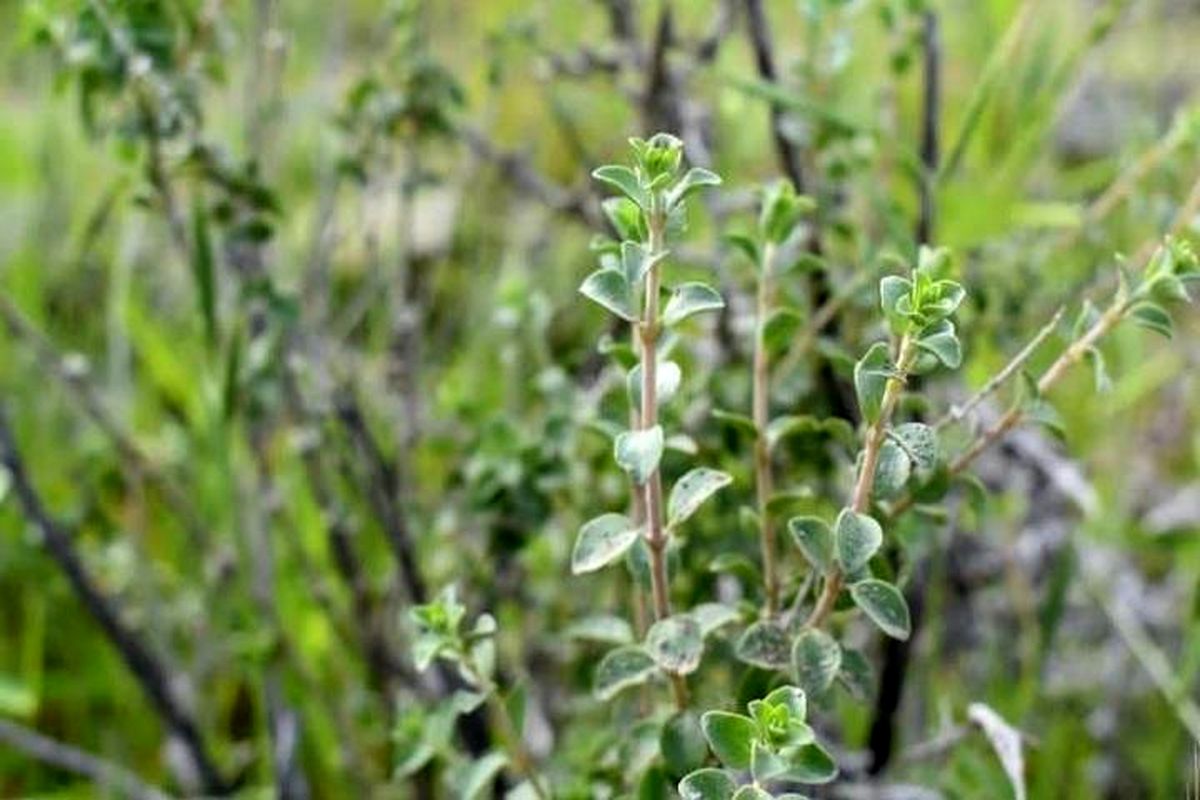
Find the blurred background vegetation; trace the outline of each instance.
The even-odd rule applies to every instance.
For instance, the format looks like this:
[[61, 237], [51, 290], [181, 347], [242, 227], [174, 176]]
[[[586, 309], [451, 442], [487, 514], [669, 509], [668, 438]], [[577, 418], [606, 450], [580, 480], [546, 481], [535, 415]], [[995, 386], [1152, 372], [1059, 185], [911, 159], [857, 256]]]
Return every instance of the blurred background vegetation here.
[[[843, 390], [854, 356], [878, 331], [872, 278], [915, 252], [924, 183], [930, 241], [951, 248], [972, 299], [964, 314], [964, 381], [929, 381], [927, 415], [938, 415], [1001, 367], [1056, 311], [1112, 284], [1116, 253], [1134, 258], [1165, 233], [1194, 228], [1200, 172], [1195, 4], [1172, 0], [738, 0], [439, 0], [425, 3], [180, 0], [0, 0], [0, 312], [0, 406], [30, 482], [97, 592], [163, 668], [170, 701], [155, 701], [68, 578], [44, 526], [21, 501], [12, 463], [0, 475], [0, 723], [0, 796], [131, 797], [29, 751], [33, 730], [183, 794], [217, 791], [164, 708], [182, 708], [222, 777], [244, 796], [414, 797], [432, 789], [391, 775], [430, 690], [406, 657], [405, 609], [454, 581], [469, 608], [497, 616], [503, 669], [528, 692], [526, 739], [566, 797], [620, 796], [640, 785], [620, 707], [589, 700], [590, 671], [603, 648], [578, 620], [631, 612], [626, 580], [568, 577], [569, 551], [580, 522], [624, 501], [626, 485], [608, 463], [611, 432], [621, 421], [623, 380], [594, 342], [603, 318], [576, 294], [603, 223], [589, 170], [622, 154], [626, 137], [668, 128], [683, 136], [691, 159], [724, 175], [726, 185], [698, 208], [671, 270], [720, 283], [729, 311], [676, 354], [690, 376], [672, 414], [689, 450], [735, 475], [735, 485], [691, 532], [675, 587], [694, 602], [741, 591], [708, 566], [717, 556], [757, 552], [740, 506], [751, 502], [748, 440], [721, 410], [748, 410], [751, 271], [719, 234], [752, 227], [754, 187], [792, 171], [819, 203], [820, 254], [787, 277], [782, 294], [810, 316], [830, 296], [843, 299], [831, 324], [784, 364], [772, 399], [777, 408], [857, 423]], [[1010, 797], [988, 740], [964, 727], [969, 703], [984, 702], [1025, 733], [1029, 797], [1184, 798], [1193, 771], [1200, 662], [1200, 327], [1185, 310], [1170, 342], [1131, 327], [1106, 342], [1107, 391], [1082, 367], [1052, 395], [1061, 440], [1028, 429], [979, 464], [980, 483], [953, 494], [940, 516], [915, 515], [902, 526], [896, 564], [916, 589], [922, 621], [910, 647], [883, 646], [865, 627], [852, 635], [879, 668], [866, 698], [825, 703], [816, 725], [837, 750], [847, 779], [818, 797]], [[830, 424], [789, 443], [777, 473], [793, 508], [827, 513], [849, 470], [839, 428]], [[694, 690], [714, 706], [732, 693], [721, 647]], [[765, 73], [750, 18], [752, 6], [763, 13], [775, 74]], [[941, 95], [928, 106], [931, 67]]]

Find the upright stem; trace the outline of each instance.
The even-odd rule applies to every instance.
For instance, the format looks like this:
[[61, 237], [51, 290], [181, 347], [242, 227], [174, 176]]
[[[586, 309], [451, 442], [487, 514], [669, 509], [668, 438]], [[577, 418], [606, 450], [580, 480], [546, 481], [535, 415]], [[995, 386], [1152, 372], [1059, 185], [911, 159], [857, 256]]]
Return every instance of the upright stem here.
[[754, 450], [755, 477], [765, 595], [765, 612], [768, 617], [774, 616], [779, 606], [779, 585], [776, 561], [776, 533], [768, 508], [773, 486], [767, 432], [769, 420], [769, 364], [764, 331], [773, 296], [772, 272], [775, 250], [774, 245], [768, 244], [764, 248], [757, 290], [756, 331], [753, 358], [752, 393], [752, 416], [757, 433]]
[[[645, 287], [644, 311], [640, 326], [641, 364], [641, 402], [640, 421], [642, 430], [648, 430], [658, 424], [658, 415], [656, 385], [660, 273], [660, 262], [647, 271]], [[667, 535], [663, 523], [661, 471], [657, 466], [648, 477], [644, 487], [645, 497], [646, 539], [650, 554], [651, 580], [655, 620], [663, 620], [671, 615], [666, 557]], [[653, 259], [664, 252], [665, 216], [660, 212], [654, 211], [649, 214], [649, 256]], [[687, 704], [686, 684], [682, 676], [671, 674], [671, 682], [676, 705], [682, 710]]]
[[[660, 283], [659, 264], [647, 271], [643, 315], [640, 326], [641, 397], [640, 424], [643, 431], [658, 425], [657, 392], [657, 377], [658, 299]], [[665, 551], [667, 540], [662, 517], [662, 490], [660, 469], [656, 468], [648, 477], [643, 487], [647, 528], [646, 537], [651, 557], [651, 574], [655, 619], [660, 620], [670, 615]], [[661, 215], [650, 214], [649, 248], [651, 259], [663, 251], [664, 223]]]
[[[857, 513], [865, 513], [869, 510], [876, 470], [882, 446], [886, 438], [887, 428], [903, 391], [904, 378], [916, 355], [915, 341], [906, 334], [900, 341], [896, 363], [897, 374], [889, 379], [886, 385], [879, 418], [867, 429], [864, 444], [863, 457], [852, 495], [851, 510]], [[827, 577], [823, 592], [805, 624], [810, 627], [819, 627], [832, 611], [844, 582], [844, 574], [835, 566]]]

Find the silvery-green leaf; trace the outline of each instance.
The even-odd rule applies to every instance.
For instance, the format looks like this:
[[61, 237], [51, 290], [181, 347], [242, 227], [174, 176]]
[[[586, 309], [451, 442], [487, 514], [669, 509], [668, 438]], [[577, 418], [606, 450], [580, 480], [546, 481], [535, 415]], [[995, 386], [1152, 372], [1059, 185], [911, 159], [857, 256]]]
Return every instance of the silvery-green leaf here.
[[759, 621], [747, 628], [740, 638], [736, 646], [736, 653], [739, 659], [749, 664], [767, 669], [784, 669], [789, 665], [791, 644], [787, 631], [779, 624], [768, 621]]
[[855, 603], [884, 633], [893, 638], [904, 640], [908, 638], [911, 632], [911, 625], [908, 607], [901, 593], [892, 585], [880, 580], [869, 579], [851, 584], [850, 591]]
[[678, 790], [681, 800], [731, 800], [737, 787], [732, 778], [723, 770], [712, 768], [704, 768], [691, 773], [683, 778], [679, 783]]
[[631, 645], [615, 649], [606, 654], [597, 667], [594, 680], [594, 691], [599, 700], [609, 700], [625, 688], [642, 684], [651, 678], [658, 670], [655, 660], [641, 647]]
[[795, 639], [792, 649], [792, 666], [794, 676], [799, 687], [808, 695], [817, 696], [828, 690], [836, 678], [841, 665], [841, 649], [837, 642], [830, 635], [819, 629], [810, 628], [802, 631]]
[[668, 523], [672, 528], [685, 521], [710, 497], [722, 488], [730, 484], [733, 478], [723, 472], [705, 467], [698, 467], [691, 470], [676, 481], [670, 493], [668, 504]]
[[634, 171], [621, 165], [607, 165], [598, 168], [592, 172], [593, 178], [615, 188], [644, 210], [649, 207], [649, 197]]
[[657, 469], [663, 450], [664, 440], [662, 427], [657, 425], [649, 429], [624, 432], [617, 436], [614, 446], [615, 460], [620, 467], [630, 474], [636, 484], [644, 484], [650, 475]]
[[673, 326], [694, 314], [722, 309], [725, 305], [723, 298], [715, 289], [703, 283], [695, 282], [688, 282], [679, 285], [675, 288], [663, 311], [663, 324]]
[[706, 637], [722, 627], [739, 619], [740, 615], [737, 610], [723, 603], [710, 602], [697, 605], [689, 613], [700, 625], [702, 636]]
[[720, 185], [722, 181], [720, 177], [711, 171], [697, 167], [692, 167], [668, 194], [667, 199], [668, 208], [676, 206], [690, 195], [701, 188]]
[[688, 614], [678, 614], [658, 621], [650, 629], [647, 634], [645, 648], [664, 671], [685, 676], [698, 668], [703, 649], [703, 634], [699, 623]]
[[922, 472], [929, 472], [936, 468], [939, 457], [939, 446], [936, 432], [929, 426], [922, 423], [913, 422], [899, 425], [890, 433], [897, 442], [905, 451], [916, 468]]
[[878, 497], [885, 498], [891, 498], [902, 490], [911, 476], [911, 462], [906, 452], [896, 442], [889, 440], [885, 440], [880, 448], [873, 485], [873, 494]]
[[633, 308], [630, 287], [623, 273], [616, 269], [600, 269], [590, 274], [581, 285], [579, 290], [582, 294], [623, 319], [634, 322], [638, 317]]
[[[681, 383], [681, 369], [677, 363], [667, 360], [660, 360], [657, 365], [655, 371], [656, 398], [660, 406], [667, 403], [673, 398]], [[637, 364], [629, 372], [627, 376], [627, 388], [631, 406], [636, 409], [640, 409], [642, 401], [642, 364]]]
[[811, 565], [822, 573], [827, 573], [833, 565], [834, 555], [834, 535], [828, 524], [817, 517], [806, 516], [791, 519], [787, 525], [794, 541]]
[[869, 424], [877, 421], [881, 412], [885, 390], [892, 373], [888, 346], [883, 343], [875, 343], [856, 364], [854, 370], [854, 381], [858, 402], [864, 418]]
[[641, 530], [622, 514], [609, 513], [593, 519], [583, 525], [576, 540], [572, 555], [572, 572], [577, 575], [597, 570], [619, 559], [637, 539]]
[[852, 574], [864, 567], [874, 555], [881, 545], [883, 540], [882, 530], [878, 522], [868, 515], [856, 513], [849, 509], [844, 509], [839, 515], [835, 525], [837, 559], [844, 572]]
[[630, 644], [633, 640], [633, 633], [631, 625], [626, 619], [613, 615], [602, 614], [585, 617], [570, 625], [564, 632], [568, 638], [617, 645]]

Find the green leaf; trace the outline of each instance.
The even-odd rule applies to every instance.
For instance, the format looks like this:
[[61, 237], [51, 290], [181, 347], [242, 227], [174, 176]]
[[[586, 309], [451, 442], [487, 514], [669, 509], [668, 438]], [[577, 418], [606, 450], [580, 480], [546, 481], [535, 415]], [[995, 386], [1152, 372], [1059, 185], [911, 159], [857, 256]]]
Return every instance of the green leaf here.
[[1112, 390], [1112, 381], [1107, 369], [1105, 360], [1100, 350], [1094, 347], [1090, 347], [1085, 352], [1085, 357], [1092, 366], [1094, 385], [1096, 392], [1102, 394]]
[[884, 633], [893, 638], [906, 640], [912, 632], [909, 611], [903, 596], [895, 586], [880, 580], [869, 579], [855, 583], [850, 586], [851, 596], [856, 604]]
[[638, 286], [648, 272], [668, 255], [667, 251], [651, 254], [646, 246], [632, 241], [623, 241], [620, 248], [622, 270], [630, 287]]
[[870, 663], [862, 653], [856, 650], [847, 648], [842, 650], [841, 659], [841, 666], [837, 679], [856, 700], [864, 701], [871, 695], [875, 685], [875, 678]]
[[772, 800], [772, 795], [760, 787], [751, 784], [740, 787], [732, 800]]
[[645, 683], [658, 671], [657, 663], [644, 648], [631, 645], [618, 648], [607, 653], [597, 667], [594, 679], [594, 692], [598, 699], [606, 701], [611, 699], [624, 689]]
[[890, 275], [880, 279], [880, 302], [882, 310], [888, 320], [893, 333], [899, 334], [903, 332], [908, 319], [911, 314], [902, 313], [897, 306], [901, 298], [909, 297], [912, 290], [912, 282], [900, 276]]
[[[660, 405], [665, 404], [673, 398], [681, 383], [682, 373], [678, 364], [669, 360], [660, 360], [656, 366], [655, 374], [656, 398]], [[632, 409], [640, 409], [641, 405], [642, 371], [642, 366], [639, 362], [627, 374], [627, 389]]]
[[950, 369], [956, 369], [961, 365], [962, 357], [961, 345], [956, 335], [953, 323], [946, 320], [933, 327], [932, 332], [924, 335], [916, 341], [917, 346], [923, 351], [930, 353], [944, 366]]
[[604, 268], [591, 273], [585, 280], [579, 290], [582, 294], [623, 319], [636, 322], [637, 316], [633, 309], [630, 287], [625, 276], [619, 269]]
[[720, 711], [711, 711], [704, 714], [701, 719], [701, 724], [704, 735], [714, 753], [724, 766], [733, 769], [745, 769], [750, 766], [752, 747], [757, 735], [757, 727], [753, 720], [743, 715]]
[[890, 440], [885, 440], [880, 449], [874, 479], [872, 491], [874, 496], [881, 498], [889, 498], [894, 496], [902, 490], [909, 480], [912, 470], [911, 462], [907, 454], [898, 444]]
[[462, 781], [456, 796], [468, 800], [473, 800], [484, 795], [491, 787], [496, 777], [509, 761], [504, 754], [497, 752], [491, 752], [472, 762], [462, 774]]
[[663, 311], [663, 324], [673, 326], [694, 314], [722, 309], [725, 305], [723, 298], [716, 290], [706, 284], [698, 282], [687, 282], [676, 286]]
[[620, 467], [630, 474], [635, 483], [642, 485], [657, 468], [661, 458], [664, 442], [662, 426], [657, 425], [649, 429], [623, 432], [616, 437], [614, 448], [615, 460]]
[[683, 775], [703, 766], [708, 752], [707, 744], [697, 716], [693, 712], [685, 711], [674, 714], [664, 725], [660, 738], [660, 749], [665, 763], [672, 775]]
[[688, 614], [677, 614], [656, 622], [647, 633], [645, 648], [663, 670], [678, 675], [685, 675], [695, 671], [699, 666], [703, 648], [703, 633], [699, 623]]
[[874, 555], [881, 545], [883, 540], [882, 530], [878, 522], [868, 515], [856, 513], [849, 509], [843, 509], [835, 522], [837, 559], [843, 571], [852, 574], [864, 567]]
[[623, 515], [615, 513], [607, 513], [591, 520], [582, 526], [576, 540], [571, 559], [572, 573], [577, 575], [595, 571], [619, 559], [637, 539], [641, 531], [633, 522]]
[[702, 637], [706, 637], [722, 627], [739, 619], [740, 615], [737, 610], [723, 603], [710, 602], [700, 604], [692, 609], [689, 613], [700, 625]]
[[712, 411], [713, 418], [747, 434], [753, 437], [757, 437], [757, 428], [753, 420], [746, 415], [718, 408]]
[[888, 346], [883, 343], [876, 343], [870, 347], [866, 354], [856, 364], [854, 370], [854, 382], [858, 403], [864, 419], [869, 423], [874, 423], [879, 419], [886, 387], [892, 373]]
[[783, 669], [789, 665], [791, 644], [790, 638], [785, 628], [778, 624], [770, 621], [759, 621], [748, 627], [743, 633], [736, 646], [736, 654], [739, 659], [749, 664], [770, 670]]
[[913, 422], [903, 424], [888, 432], [904, 450], [917, 469], [922, 472], [930, 472], [936, 468], [939, 458], [939, 446], [936, 432], [929, 426], [922, 423]]
[[564, 635], [571, 639], [617, 645], [630, 644], [633, 640], [633, 632], [630, 623], [625, 619], [616, 615], [600, 614], [582, 618], [573, 623], [564, 631]]
[[722, 183], [722, 179], [711, 171], [697, 167], [692, 167], [668, 194], [667, 199], [667, 205], [668, 209], [675, 207], [693, 193], [705, 187], [718, 186]]
[[763, 323], [763, 343], [768, 354], [774, 356], [786, 351], [803, 325], [804, 319], [803, 315], [794, 308], [784, 307], [779, 307], [772, 310]]
[[828, 634], [818, 629], [806, 629], [797, 636], [792, 646], [792, 663], [793, 673], [798, 685], [806, 694], [817, 696], [828, 690], [836, 678], [841, 666], [841, 649], [837, 642]]
[[753, 264], [757, 267], [760, 262], [760, 255], [758, 245], [752, 237], [742, 233], [728, 233], [722, 237], [726, 242], [744, 255]]
[[736, 785], [731, 777], [723, 770], [711, 768], [696, 770], [685, 777], [678, 785], [678, 791], [682, 800], [731, 800], [736, 790]]
[[1130, 314], [1135, 323], [1141, 327], [1159, 334], [1170, 340], [1173, 335], [1173, 323], [1169, 314], [1162, 306], [1152, 302], [1144, 301], [1134, 306]]
[[822, 573], [828, 573], [833, 564], [834, 554], [834, 535], [828, 524], [817, 517], [805, 516], [791, 519], [788, 523], [788, 529], [794, 541], [810, 564]]
[[602, 202], [602, 209], [618, 238], [624, 241], [641, 241], [646, 239], [645, 223], [640, 209], [637, 204], [625, 196], [608, 198]]
[[676, 481], [670, 493], [668, 504], [668, 526], [675, 527], [689, 519], [705, 501], [719, 490], [732, 482], [732, 477], [723, 472], [705, 467], [698, 467], [691, 470]]
[[614, 188], [639, 206], [642, 210], [648, 210], [650, 205], [649, 196], [643, 187], [635, 172], [630, 168], [619, 165], [606, 165], [595, 169], [592, 173], [593, 178]]
[[778, 777], [786, 771], [786, 763], [763, 742], [759, 741], [752, 746], [751, 765], [751, 775], [756, 783], [764, 783]]
[[215, 266], [209, 229], [207, 211], [202, 201], [197, 196], [192, 209], [192, 236], [191, 261], [192, 275], [196, 285], [197, 301], [203, 319], [206, 341], [210, 351], [215, 350], [217, 343], [216, 294]]
[[770, 421], [767, 427], [766, 436], [768, 450], [773, 450], [778, 443], [787, 437], [801, 433], [820, 431], [824, 429], [821, 421], [811, 415], [784, 415]]
[[827, 784], [838, 776], [838, 768], [832, 756], [818, 744], [814, 742], [787, 753], [785, 757], [786, 771], [780, 776], [784, 779], [807, 784]]

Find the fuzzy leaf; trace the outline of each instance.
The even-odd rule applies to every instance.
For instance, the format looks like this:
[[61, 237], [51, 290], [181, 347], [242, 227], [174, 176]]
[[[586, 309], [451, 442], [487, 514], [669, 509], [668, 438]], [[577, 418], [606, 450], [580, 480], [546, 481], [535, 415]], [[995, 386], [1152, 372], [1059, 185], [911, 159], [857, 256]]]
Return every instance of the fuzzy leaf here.
[[807, 784], [823, 784], [831, 782], [838, 774], [838, 768], [832, 756], [818, 744], [814, 742], [803, 746], [785, 756], [786, 771], [780, 776], [785, 779]]
[[912, 464], [906, 452], [894, 441], [886, 440], [881, 446], [876, 468], [873, 487], [873, 495], [882, 498], [889, 498], [894, 496], [907, 484], [912, 472]]
[[591, 173], [593, 178], [618, 190], [644, 210], [649, 207], [649, 196], [643, 188], [635, 172], [630, 168], [619, 165], [607, 165], [598, 168]]
[[692, 609], [689, 613], [700, 625], [702, 636], [706, 637], [722, 627], [739, 619], [740, 615], [737, 610], [723, 603], [710, 602], [700, 604]]
[[670, 493], [668, 504], [668, 526], [675, 527], [688, 519], [712, 495], [732, 482], [732, 477], [723, 472], [705, 467], [698, 467], [691, 470], [676, 481]]
[[[657, 400], [660, 405], [667, 403], [674, 397], [681, 383], [682, 375], [679, 365], [673, 361], [661, 360], [656, 366], [655, 373], [656, 395]], [[642, 364], [636, 364], [627, 375], [627, 389], [631, 407], [640, 410], [642, 397], [641, 393], [642, 383]]]
[[827, 573], [833, 565], [834, 553], [834, 535], [828, 524], [819, 518], [808, 516], [792, 518], [788, 523], [788, 529], [797, 546], [811, 565], [822, 573]]
[[922, 350], [931, 354], [944, 366], [950, 369], [957, 369], [962, 363], [962, 350], [953, 324], [945, 320], [917, 340], [916, 344]]
[[724, 308], [724, 300], [716, 290], [706, 284], [698, 282], [688, 282], [679, 285], [675, 288], [663, 311], [663, 325], [672, 326], [695, 314]]
[[616, 437], [614, 448], [614, 454], [617, 464], [630, 474], [636, 484], [644, 484], [649, 477], [657, 469], [662, 453], [664, 444], [663, 429], [657, 425], [649, 429], [623, 432]]
[[671, 208], [677, 205], [693, 193], [705, 187], [718, 186], [722, 183], [722, 179], [711, 171], [697, 167], [692, 167], [669, 193], [667, 197], [667, 207]]
[[680, 675], [689, 674], [698, 668], [703, 649], [703, 634], [699, 623], [688, 614], [678, 614], [658, 621], [648, 630], [645, 648], [663, 670]]
[[579, 290], [582, 294], [623, 319], [634, 322], [637, 318], [633, 309], [629, 284], [624, 274], [618, 269], [604, 268], [591, 273], [584, 281]]
[[711, 711], [704, 714], [701, 719], [701, 724], [704, 735], [714, 753], [724, 766], [734, 769], [744, 769], [750, 766], [752, 747], [757, 734], [757, 729], [753, 720], [743, 715], [720, 711]]
[[644, 683], [659, 670], [653, 657], [641, 647], [632, 645], [618, 648], [607, 653], [597, 667], [594, 679], [594, 692], [598, 699], [605, 701], [614, 697], [624, 689]]
[[882, 530], [878, 522], [868, 515], [856, 513], [849, 509], [843, 509], [835, 523], [837, 560], [844, 572], [853, 574], [866, 565], [882, 544], [883, 538]]
[[691, 712], [675, 713], [664, 725], [660, 737], [660, 750], [666, 765], [672, 775], [683, 775], [703, 766], [708, 752], [707, 744], [697, 716]]
[[879, 419], [886, 387], [892, 372], [888, 347], [883, 343], [875, 343], [856, 364], [854, 370], [854, 382], [858, 403], [864, 419], [869, 423], [874, 423]]
[[578, 575], [598, 570], [623, 556], [640, 534], [640, 530], [633, 522], [623, 515], [615, 513], [609, 513], [593, 519], [583, 525], [576, 540], [571, 559], [572, 573]]
[[936, 468], [939, 457], [939, 446], [936, 433], [930, 426], [920, 423], [913, 422], [900, 425], [890, 432], [904, 450], [917, 469], [922, 472], [928, 472]]
[[723, 770], [711, 768], [696, 770], [685, 777], [678, 785], [678, 791], [682, 800], [731, 800], [736, 790], [736, 785], [731, 777]]
[[749, 664], [771, 670], [787, 668], [789, 662], [791, 643], [787, 631], [777, 623], [766, 621], [759, 621], [748, 627], [739, 639], [736, 648], [737, 658]]
[[841, 649], [837, 642], [828, 634], [818, 629], [806, 629], [799, 634], [793, 644], [792, 651], [792, 667], [797, 684], [806, 694], [817, 696], [828, 690], [836, 678], [841, 665]]
[[858, 607], [887, 635], [900, 640], [906, 640], [912, 632], [909, 611], [903, 596], [895, 586], [880, 580], [869, 579], [855, 583], [850, 586], [851, 596]]

